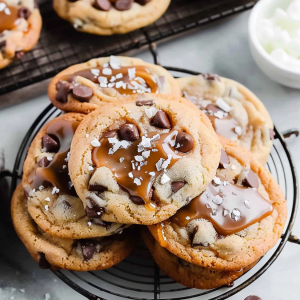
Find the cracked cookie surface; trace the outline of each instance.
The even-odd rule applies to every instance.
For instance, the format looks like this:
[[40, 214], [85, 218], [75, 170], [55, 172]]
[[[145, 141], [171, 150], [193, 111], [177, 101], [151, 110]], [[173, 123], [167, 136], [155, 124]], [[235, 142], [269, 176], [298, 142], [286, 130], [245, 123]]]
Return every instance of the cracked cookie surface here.
[[104, 221], [132, 224], [154, 224], [175, 214], [177, 210], [203, 191], [214, 176], [219, 160], [221, 146], [206, 116], [190, 105], [186, 99], [169, 95], [144, 94], [123, 102], [119, 102], [118, 105], [103, 105], [97, 110], [86, 116], [76, 131], [71, 147], [71, 155], [69, 165], [71, 178], [77, 192], [86, 207], [100, 211]]
[[52, 236], [44, 231], [33, 221], [26, 208], [28, 202], [24, 198], [24, 190], [20, 184], [13, 194], [11, 205], [11, 211], [13, 223], [16, 231], [18, 235], [34, 260], [38, 262], [41, 268], [50, 268], [54, 267], [59, 268], [78, 271], [84, 271], [101, 270], [109, 268], [118, 263], [128, 256], [135, 246], [138, 239], [136, 234], [127, 233], [126, 230], [121, 234], [117, 234], [112, 236], [100, 238], [86, 239], [65, 239]]
[[217, 75], [201, 74], [201, 75], [177, 79], [179, 85], [184, 96], [198, 106], [198, 108], [205, 112], [210, 119], [217, 133], [228, 139], [234, 141], [239, 145], [251, 151], [258, 160], [264, 165], [267, 161], [272, 145], [272, 139], [274, 138], [273, 123], [266, 109], [261, 101], [249, 90], [244, 86], [237, 82]]
[[134, 94], [155, 93], [180, 95], [180, 90], [176, 81], [168, 71], [159, 66], [148, 63], [136, 58], [111, 56], [109, 57], [93, 59], [87, 62], [69, 67], [55, 76], [49, 84], [48, 93], [50, 99], [55, 106], [62, 110], [84, 113], [88, 113], [94, 110], [103, 102], [110, 102], [114, 103], [122, 98], [124, 99], [129, 98]]
[[226, 156], [221, 159], [217, 174], [204, 193], [192, 200], [190, 204], [180, 210], [171, 218], [159, 224], [148, 226], [151, 232], [160, 245], [179, 257], [193, 264], [209, 268], [236, 271], [247, 266], [255, 261], [275, 245], [281, 235], [287, 216], [287, 204], [282, 191], [270, 173], [246, 150], [225, 139], [220, 137]]
[[[167, 9], [171, 1], [169, 0], [156, 0], [144, 1], [140, 0], [136, 1], [130, 0], [109, 1], [77, 0], [79, 1], [58, 0], [54, 0], [53, 5], [55, 10], [60, 17], [69, 21], [74, 27], [77, 30], [94, 34], [102, 35], [123, 34], [148, 25], [157, 20]], [[126, 4], [127, 5], [122, 5], [121, 1]]]
[[124, 228], [123, 224], [112, 223], [102, 221], [97, 213], [93, 211], [84, 209], [82, 202], [78, 197], [75, 191], [68, 173], [69, 172], [68, 165], [70, 147], [73, 136], [84, 115], [73, 113], [69, 113], [58, 117], [48, 122], [37, 134], [31, 145], [25, 162], [22, 183], [26, 194], [28, 211], [37, 224], [46, 232], [54, 236], [65, 238], [86, 238], [106, 236], [116, 233]]

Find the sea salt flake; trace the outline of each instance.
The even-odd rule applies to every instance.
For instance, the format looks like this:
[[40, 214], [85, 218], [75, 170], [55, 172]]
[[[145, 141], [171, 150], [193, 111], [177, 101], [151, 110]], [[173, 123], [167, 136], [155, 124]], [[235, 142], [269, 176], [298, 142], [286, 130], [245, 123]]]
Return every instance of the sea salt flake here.
[[136, 68], [129, 68], [128, 71], [129, 79], [132, 80], [136, 77], [135, 73], [136, 75]]
[[122, 156], [119, 160], [121, 164], [123, 162], [125, 158], [123, 157]]
[[152, 118], [157, 112], [158, 110], [153, 106], [150, 107], [145, 109], [145, 112], [148, 117], [148, 118]]
[[128, 176], [131, 178], [133, 178], [133, 173], [131, 171], [129, 174], [128, 172]]
[[244, 204], [246, 208], [250, 209], [250, 203], [248, 199], [245, 199]]
[[135, 156], [134, 157], [137, 162], [141, 162], [144, 161], [144, 157], [139, 155]]
[[165, 174], [163, 174], [161, 178], [160, 183], [163, 184], [168, 183], [166, 182], [170, 181], [170, 178]]
[[141, 184], [141, 180], [137, 178], [136, 179], [135, 177], [134, 182], [137, 186], [140, 186]]
[[109, 87], [107, 88], [113, 88], [115, 85], [115, 83], [113, 82], [111, 84], [110, 82], [107, 86]]
[[155, 164], [157, 171], [161, 171], [162, 169], [162, 165], [164, 161], [163, 157], [162, 159], [161, 157], [158, 162]]
[[44, 187], [42, 184], [39, 188], [40, 192], [41, 191], [45, 188]]
[[104, 75], [112, 75], [112, 69], [108, 68], [103, 68], [102, 73]]
[[227, 112], [231, 111], [231, 107], [221, 98], [218, 98], [216, 102], [217, 106], [224, 111]]
[[67, 165], [63, 165], [63, 169], [66, 169], [67, 167]]
[[60, 190], [58, 188], [54, 187], [53, 186], [52, 195], [56, 193], [59, 193]]
[[223, 216], [225, 217], [229, 214], [229, 210], [225, 209], [223, 211]]
[[108, 81], [107, 77], [101, 76], [97, 78], [99, 79], [98, 80], [100, 84], [107, 84], [108, 82]]
[[94, 169], [94, 167], [90, 166], [88, 168], [89, 171], [93, 171]]
[[110, 80], [110, 82], [114, 82], [116, 79], [115, 75], [114, 77], [113, 75]]
[[99, 76], [100, 72], [100, 70], [98, 69], [92, 69], [90, 70], [92, 74], [96, 77]]
[[121, 61], [118, 57], [114, 56], [110, 56], [110, 65], [112, 69], [120, 69], [121, 65]]
[[151, 151], [150, 150], [142, 152], [142, 156], [146, 159], [149, 158], [149, 157], [151, 153]]
[[91, 145], [94, 147], [100, 147], [101, 144], [95, 137], [94, 140], [91, 141]]
[[149, 174], [152, 178], [153, 177], [155, 176], [155, 172], [149, 172]]
[[219, 205], [223, 203], [223, 198], [218, 195], [216, 195], [212, 200], [213, 203], [217, 205]]
[[64, 159], [67, 163], [69, 161], [71, 154], [70, 150], [67, 154], [67, 157]]
[[89, 226], [93, 225], [92, 224], [89, 220], [88, 225]]
[[108, 86], [107, 83], [100, 83], [100, 87], [105, 88], [109, 87]]
[[213, 180], [216, 185], [220, 185], [221, 183], [221, 179], [216, 176], [213, 178]]
[[45, 200], [46, 201], [50, 202], [50, 198], [48, 197], [46, 197]]
[[123, 78], [123, 74], [121, 73], [120, 73], [116, 75], [116, 79], [120, 79]]
[[121, 88], [123, 85], [123, 81], [120, 81], [116, 82], [116, 88]]
[[47, 205], [45, 205], [45, 210], [48, 211], [49, 211], [49, 206]]
[[7, 6], [4, 10], [5, 14], [7, 15], [11, 15], [11, 13], [8, 7]]
[[232, 211], [231, 216], [231, 218], [235, 220], [236, 221], [240, 220], [241, 216], [241, 212], [237, 209], [235, 207]]
[[235, 164], [234, 166], [233, 164], [231, 167], [232, 170], [235, 170], [236, 168]]

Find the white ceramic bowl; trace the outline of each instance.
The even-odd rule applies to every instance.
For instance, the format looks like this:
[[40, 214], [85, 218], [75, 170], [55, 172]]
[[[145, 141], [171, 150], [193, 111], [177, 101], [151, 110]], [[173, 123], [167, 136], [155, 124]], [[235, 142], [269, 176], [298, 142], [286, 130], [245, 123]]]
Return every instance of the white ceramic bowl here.
[[260, 0], [255, 6], [251, 12], [248, 25], [249, 37], [250, 49], [253, 57], [255, 61], [261, 70], [268, 76], [272, 79], [281, 84], [287, 86], [300, 89], [300, 71], [291, 70], [279, 64], [271, 58], [271, 57], [265, 50], [259, 41], [257, 33], [257, 25], [259, 21], [263, 18], [269, 18], [273, 16], [275, 11], [277, 7], [286, 8], [292, 0]]

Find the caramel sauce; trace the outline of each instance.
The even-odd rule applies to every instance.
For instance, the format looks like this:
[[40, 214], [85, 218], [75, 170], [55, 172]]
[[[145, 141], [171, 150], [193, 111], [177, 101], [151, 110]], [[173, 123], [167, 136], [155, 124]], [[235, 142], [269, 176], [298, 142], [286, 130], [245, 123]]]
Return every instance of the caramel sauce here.
[[[206, 219], [212, 223], [218, 233], [222, 235], [230, 235], [238, 232], [272, 214], [273, 210], [273, 207], [271, 202], [264, 198], [258, 193], [257, 189], [244, 187], [229, 183], [225, 185], [215, 186], [211, 183], [206, 190], [199, 196], [193, 199], [190, 204], [178, 211], [171, 219], [171, 221], [182, 227], [186, 226], [192, 220], [201, 218]], [[223, 203], [217, 205], [212, 200], [217, 195], [223, 198]], [[235, 209], [240, 211], [240, 218], [234, 219], [235, 215], [231, 212]], [[245, 204], [245, 200], [249, 201], [247, 207]], [[225, 209], [228, 213], [224, 215]]]
[[216, 133], [230, 140], [234, 140], [238, 138], [238, 136], [235, 132], [235, 127], [238, 126], [239, 126], [239, 124], [237, 120], [230, 116], [225, 117], [221, 119], [217, 117], [207, 114], [207, 115], [211, 121]]
[[[146, 160], [148, 164], [141, 166], [139, 170], [136, 164], [135, 156], [141, 156], [143, 152], [138, 152], [138, 145], [143, 141], [141, 137], [127, 148], [118, 150], [112, 154], [108, 154], [109, 150], [112, 146], [109, 142], [107, 138], [101, 140], [101, 144], [100, 147], [94, 148], [92, 154], [92, 159], [97, 168], [104, 166], [108, 167], [113, 173], [118, 184], [132, 196], [136, 196], [140, 197], [144, 200], [146, 208], [151, 211], [156, 210], [156, 206], [152, 201], [151, 203], [152, 186], [156, 178], [163, 171], [157, 171], [156, 164], [160, 159], [167, 159], [168, 154], [172, 156], [172, 159], [168, 167], [169, 168], [181, 157], [176, 154], [174, 149], [169, 146], [165, 141], [165, 140], [171, 133], [161, 134], [158, 140], [153, 141], [152, 145], [156, 145], [149, 149], [147, 147], [146, 151], [150, 149], [150, 155]], [[134, 183], [134, 178], [141, 178], [140, 186]], [[151, 138], [157, 133], [148, 133], [148, 137]], [[133, 175], [133, 179], [128, 176], [131, 171]], [[154, 176], [149, 175], [150, 172], [154, 172]], [[132, 160], [134, 162], [135, 168], [132, 167]], [[155, 152], [151, 151], [151, 149], [159, 150]]]
[[[8, 5], [5, 1], [0, 1], [0, 5], [6, 4], [6, 8], [4, 10], [0, 11], [0, 33], [1, 33], [6, 30], [11, 30], [15, 28], [17, 24], [16, 23], [17, 20], [19, 19], [18, 14], [19, 9], [15, 6]], [[8, 12], [9, 14], [6, 13]]]
[[[135, 78], [139, 77], [143, 79], [146, 85], [145, 87], [150, 89], [152, 93], [156, 93], [158, 89], [158, 86], [153, 77], [147, 70], [147, 68], [140, 66], [133, 66], [129, 67], [120, 67], [120, 69], [113, 69], [109, 67], [107, 68], [95, 68], [83, 70], [75, 73], [71, 75], [66, 75], [61, 77], [60, 80], [63, 81], [73, 82], [76, 76], [80, 76], [86, 78], [95, 83], [99, 84], [99, 77], [107, 77], [107, 84], [111, 83], [112, 76], [116, 77], [116, 75], [121, 74], [124, 76], [112, 82], [116, 84], [113, 87], [118, 93], [123, 95], [128, 94], [134, 94], [136, 91], [136, 89], [128, 87], [130, 83], [134, 87], [134, 82], [141, 84], [143, 83], [138, 79], [130, 79], [128, 73], [128, 69], [135, 68]], [[112, 73], [111, 75], [103, 75], [103, 69], [110, 69]], [[116, 83], [121, 81], [126, 84], [125, 90], [122, 86], [117, 88]], [[99, 75], [93, 75], [96, 74], [94, 70], [99, 70]], [[94, 74], [90, 71], [93, 70]]]
[[[59, 142], [59, 148], [58, 152], [54, 155], [53, 159], [47, 167], [37, 167], [30, 183], [33, 189], [39, 189], [40, 186], [49, 187], [53, 186], [66, 193], [72, 194], [76, 193], [70, 184], [71, 180], [69, 175], [68, 164], [66, 160], [74, 134], [80, 122], [76, 121], [70, 121], [62, 119], [58, 119], [48, 126], [46, 130], [46, 133]], [[65, 168], [62, 166], [66, 166]]]

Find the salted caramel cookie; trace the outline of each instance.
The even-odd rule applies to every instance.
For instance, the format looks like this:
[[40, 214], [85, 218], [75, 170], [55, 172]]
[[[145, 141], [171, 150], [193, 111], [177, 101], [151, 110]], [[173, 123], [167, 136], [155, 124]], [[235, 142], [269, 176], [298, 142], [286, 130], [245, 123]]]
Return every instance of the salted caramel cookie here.
[[41, 268], [45, 268], [56, 267], [64, 269], [79, 271], [87, 271], [107, 269], [118, 263], [128, 256], [135, 246], [138, 239], [136, 233], [128, 232], [129, 229], [124, 230], [124, 232], [107, 237], [87, 239], [65, 239], [52, 236], [44, 231], [33, 221], [26, 208], [27, 201], [24, 197], [24, 191], [21, 185], [19, 185], [13, 195], [11, 205], [11, 211], [13, 223], [16, 231], [19, 237], [22, 241], [34, 260], [38, 262]]
[[161, 17], [163, 13], [167, 10], [171, 0], [76, 0], [54, 0], [53, 3], [54, 8], [60, 17], [69, 21], [74, 27], [77, 30], [94, 34], [102, 35], [123, 34], [151, 24]]
[[69, 175], [68, 161], [70, 156], [70, 147], [73, 136], [84, 115], [74, 113], [70, 113], [58, 117], [47, 123], [39, 132], [31, 144], [24, 166], [22, 183], [26, 194], [28, 211], [37, 224], [46, 232], [57, 237], [78, 239], [105, 236], [113, 234], [123, 229], [125, 225], [115, 223], [105, 222], [100, 219], [101, 213], [90, 209], [84, 209], [82, 202], [78, 197], [76, 193]]
[[0, 69], [3, 68], [15, 60], [21, 58], [24, 54], [26, 52], [32, 49], [38, 41], [40, 34], [42, 24], [42, 20], [38, 9], [35, 5], [34, 0], [0, 0]]
[[134, 94], [155, 93], [180, 95], [180, 90], [174, 78], [166, 70], [159, 66], [143, 62], [142, 60], [135, 58], [110, 56], [112, 57], [93, 59], [85, 63], [72, 66], [61, 72], [54, 77], [49, 86], [48, 91], [49, 98], [55, 106], [62, 110], [84, 113], [89, 113], [98, 107], [102, 101], [115, 103], [117, 100], [129, 98]]
[[179, 257], [193, 264], [208, 268], [230, 271], [237, 271], [251, 264], [273, 247], [280, 237], [285, 223], [287, 214], [287, 204], [282, 191], [272, 176], [253, 156], [250, 152], [232, 142], [220, 137], [223, 147], [220, 163], [216, 175], [203, 193], [194, 199], [186, 206], [178, 211], [173, 217], [166, 221], [156, 225], [149, 226], [150, 230], [160, 245]]
[[254, 155], [262, 164], [266, 164], [272, 145], [272, 139], [274, 138], [273, 123], [266, 109], [263, 104], [254, 94], [241, 84], [235, 81], [215, 75], [205, 74], [201, 75], [177, 79], [184, 97], [191, 101], [209, 117], [217, 133], [228, 139], [234, 141], [241, 146], [251, 151]]
[[214, 270], [196, 265], [188, 262], [176, 256], [164, 248], [157, 242], [146, 228], [142, 228], [141, 232], [143, 240], [147, 246], [159, 268], [166, 274], [174, 280], [179, 283], [190, 288], [205, 289], [212, 289], [230, 284], [254, 266], [257, 262], [257, 261], [250, 265], [238, 271], [234, 271]]
[[86, 116], [76, 131], [71, 147], [71, 155], [69, 166], [71, 179], [79, 196], [86, 207], [102, 212], [101, 220], [129, 224], [153, 224], [166, 219], [176, 213], [179, 208], [189, 203], [192, 198], [200, 194], [212, 179], [218, 166], [221, 147], [213, 129], [205, 115], [187, 105], [184, 98], [168, 95], [145, 94], [119, 104], [115, 107], [104, 105], [97, 110]]

